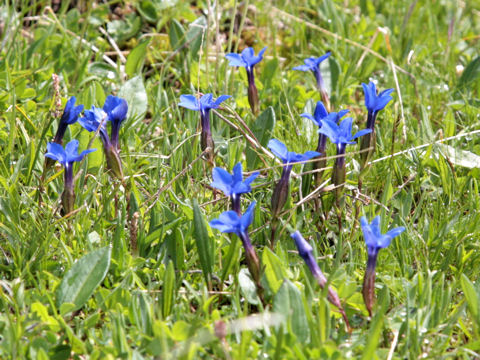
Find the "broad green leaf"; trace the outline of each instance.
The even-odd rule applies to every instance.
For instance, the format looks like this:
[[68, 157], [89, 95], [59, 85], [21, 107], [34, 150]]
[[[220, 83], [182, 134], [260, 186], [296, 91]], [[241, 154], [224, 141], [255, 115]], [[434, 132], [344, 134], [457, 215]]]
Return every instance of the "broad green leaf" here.
[[278, 291], [286, 277], [286, 274], [281, 261], [269, 248], [265, 248], [262, 255], [262, 263], [264, 267], [264, 272], [269, 286], [272, 293], [276, 293]]
[[148, 102], [147, 94], [144, 86], [143, 81], [141, 76], [136, 76], [129, 80], [123, 84], [119, 91], [118, 96], [125, 99], [128, 104], [128, 111], [127, 118], [136, 117], [143, 118], [147, 110]]
[[105, 247], [87, 254], [75, 263], [67, 272], [61, 282], [57, 291], [57, 308], [66, 303], [71, 303], [75, 304], [75, 311], [84, 305], [107, 274], [110, 265], [111, 251], [110, 247]]
[[473, 168], [480, 168], [480, 156], [477, 155], [469, 151], [454, 148], [454, 147], [444, 144], [437, 144], [438, 149], [439, 149], [441, 154], [445, 157], [452, 163], [457, 166], [460, 166], [472, 169]]
[[249, 303], [255, 305], [259, 304], [259, 299], [257, 295], [256, 286], [251, 277], [249, 272], [247, 268], [243, 268], [239, 271], [238, 278], [240, 289], [243, 295]]
[[309, 328], [301, 293], [295, 285], [286, 278], [274, 298], [273, 309], [275, 313], [283, 314], [288, 316], [288, 321], [291, 327], [292, 332], [297, 336], [297, 340], [301, 342], [307, 341], [309, 337]]
[[[262, 112], [254, 122], [250, 129], [253, 133], [262, 146], [266, 146], [268, 142], [273, 136], [273, 131], [275, 124], [276, 120], [274, 111], [272, 107], [268, 107], [265, 111]], [[259, 160], [257, 153], [248, 146], [246, 152], [246, 156], [247, 164], [248, 168], [255, 168], [257, 163]]]
[[125, 67], [126, 74], [131, 77], [140, 71], [143, 65], [147, 49], [148, 44], [150, 43], [150, 39], [143, 41], [132, 50], [128, 55]]
[[196, 199], [194, 199], [193, 202], [194, 226], [194, 235], [195, 241], [202, 270], [206, 281], [209, 288], [211, 288], [211, 282], [214, 262], [213, 243], [212, 239], [209, 236], [207, 227], [206, 222]]

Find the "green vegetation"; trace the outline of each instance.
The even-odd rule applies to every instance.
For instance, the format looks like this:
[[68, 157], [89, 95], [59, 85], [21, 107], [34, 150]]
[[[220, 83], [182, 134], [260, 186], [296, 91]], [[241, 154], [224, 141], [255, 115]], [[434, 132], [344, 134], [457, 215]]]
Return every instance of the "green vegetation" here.
[[[474, 1], [313, 1], [189, 1], [167, 0], [117, 1], [5, 1], [0, 6], [0, 359], [150, 359], [225, 359], [347, 359], [480, 358], [480, 212], [480, 51], [480, 5]], [[365, 128], [366, 114], [362, 84], [374, 80], [380, 90], [394, 87], [393, 100], [376, 118], [376, 148], [369, 167], [361, 171], [359, 145], [349, 145], [346, 154], [346, 180], [341, 201], [337, 201], [330, 180], [334, 158], [327, 158], [323, 185], [317, 189], [311, 163], [293, 166], [287, 200], [272, 225], [271, 196], [283, 168], [266, 147], [271, 138], [279, 139], [292, 151], [303, 153], [317, 148], [317, 125], [299, 114], [312, 112], [320, 97], [313, 74], [291, 70], [309, 56], [319, 57], [329, 50], [333, 54], [320, 65], [333, 111], [349, 108], [355, 132]], [[75, 165], [74, 212], [62, 213], [63, 167], [59, 164], [44, 170], [47, 143], [53, 139], [66, 101], [72, 96], [87, 109], [102, 106], [110, 93], [128, 101], [128, 116], [121, 126], [119, 141], [123, 180], [108, 173], [102, 141], [76, 123], [68, 127], [62, 144], [78, 138], [80, 150], [97, 149]], [[261, 300], [250, 274], [239, 237], [213, 230], [208, 223], [230, 208], [230, 200], [212, 187], [212, 165], [231, 170], [240, 161], [245, 172], [260, 171], [251, 193], [242, 196], [242, 213], [252, 201], [257, 201], [249, 234], [261, 264]], [[378, 255], [375, 280], [376, 301], [370, 318], [361, 293], [368, 255], [358, 219], [364, 215], [369, 221], [380, 214], [382, 232], [401, 226], [407, 229]], [[178, 106], [180, 94], [233, 95], [210, 114], [216, 153], [212, 163], [201, 149], [199, 113]], [[298, 229], [311, 246], [328, 284], [337, 292], [353, 331], [348, 332], [341, 314], [327, 301], [327, 287], [322, 290], [303, 262], [289, 233]], [[260, 111], [257, 118], [250, 109], [246, 71], [229, 66], [225, 54], [251, 46], [257, 52], [267, 45], [263, 61], [254, 66]], [[327, 156], [335, 156], [335, 145], [327, 143]], [[276, 229], [273, 250], [270, 240], [273, 225]]]

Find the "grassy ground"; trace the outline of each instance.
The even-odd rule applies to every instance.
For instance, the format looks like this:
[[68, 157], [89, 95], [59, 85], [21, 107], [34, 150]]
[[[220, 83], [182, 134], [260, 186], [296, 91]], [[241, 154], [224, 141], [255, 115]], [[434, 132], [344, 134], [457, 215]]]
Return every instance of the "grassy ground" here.
[[[479, 238], [480, 118], [480, 5], [473, 1], [312, 1], [219, 2], [148, 1], [73, 2], [19, 1], [0, 4], [0, 357], [4, 359], [133, 358], [330, 359], [480, 358], [480, 290], [476, 284], [480, 271]], [[317, 210], [311, 174], [299, 175], [311, 165], [295, 165], [287, 207], [282, 214], [275, 247], [270, 251], [270, 197], [282, 168], [262, 150], [253, 151], [245, 137], [245, 123], [265, 145], [271, 137], [279, 138], [294, 152], [316, 149], [317, 133], [311, 121], [298, 116], [307, 109], [310, 113], [319, 97], [311, 74], [290, 70], [308, 56], [319, 56], [330, 50], [333, 56], [322, 65], [333, 109], [350, 108], [356, 129], [364, 128], [366, 113], [361, 83], [375, 80], [380, 89], [395, 88], [394, 99], [378, 117], [375, 160], [364, 178], [361, 195], [357, 191], [358, 171], [357, 146], [349, 147], [348, 171], [341, 226], [333, 209], [326, 215]], [[128, 99], [129, 113], [120, 133], [121, 155], [126, 179], [123, 185], [108, 174], [98, 138], [93, 144], [98, 150], [76, 166], [76, 212], [63, 218], [59, 210], [64, 177], [61, 167], [53, 168], [42, 178], [46, 145], [53, 137], [64, 102], [73, 94], [84, 107], [102, 106], [109, 93]], [[201, 158], [198, 113], [178, 107], [179, 96], [196, 92], [233, 95], [212, 119], [216, 151], [215, 165], [229, 170], [240, 160], [246, 172], [261, 170], [252, 193], [244, 197], [243, 210], [253, 200], [258, 201], [250, 235], [262, 262], [265, 303], [258, 302], [238, 238], [211, 229], [207, 223], [229, 208], [229, 200], [211, 189], [211, 166]], [[362, 299], [361, 290], [366, 261], [365, 245], [357, 216], [382, 216], [384, 229], [404, 225], [407, 230], [379, 255], [377, 270], [377, 305], [370, 319]], [[313, 246], [319, 264], [340, 296], [353, 329], [349, 334], [339, 313], [331, 306], [297, 253], [287, 227], [300, 230]], [[257, 51], [268, 45], [265, 59], [256, 66], [261, 110], [266, 113], [257, 120], [248, 108], [246, 72], [228, 66], [224, 54], [241, 50], [250, 45]], [[92, 137], [78, 123], [69, 127], [65, 140], [78, 139], [84, 150]], [[321, 196], [325, 205], [334, 200], [328, 182]], [[59, 89], [53, 86], [52, 75], [59, 75]], [[335, 155], [332, 144], [327, 155]]]

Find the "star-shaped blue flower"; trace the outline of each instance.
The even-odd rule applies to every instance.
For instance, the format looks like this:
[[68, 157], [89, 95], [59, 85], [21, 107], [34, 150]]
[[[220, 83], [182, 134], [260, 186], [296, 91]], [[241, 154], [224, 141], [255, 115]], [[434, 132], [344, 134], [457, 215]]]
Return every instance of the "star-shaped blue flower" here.
[[370, 225], [365, 217], [361, 217], [361, 225], [367, 249], [369, 256], [376, 256], [379, 250], [386, 247], [391, 243], [392, 239], [401, 234], [405, 229], [404, 227], [398, 227], [390, 230], [385, 234], [381, 234], [380, 225], [380, 216], [376, 216], [372, 221]]
[[78, 154], [78, 148], [79, 144], [78, 140], [74, 139], [67, 144], [64, 149], [62, 145], [53, 142], [47, 143], [47, 152], [45, 156], [59, 162], [66, 168], [70, 167], [74, 163], [82, 160], [86, 154], [96, 151], [96, 149], [89, 149], [85, 150]]
[[352, 135], [352, 125], [353, 119], [350, 117], [346, 118], [338, 125], [330, 119], [326, 118], [322, 120], [322, 127], [317, 131], [327, 136], [334, 143], [338, 145], [345, 144], [355, 144], [355, 139], [372, 131], [371, 129], [365, 129], [361, 130], [354, 135]]
[[268, 144], [268, 147], [272, 152], [274, 154], [281, 159], [284, 164], [287, 164], [306, 161], [321, 155], [319, 152], [313, 151], [308, 151], [303, 154], [288, 151], [287, 147], [283, 143], [276, 139], [271, 139]]
[[368, 111], [369, 112], [374, 113], [384, 109], [387, 104], [393, 99], [390, 95], [395, 89], [387, 89], [381, 92], [377, 95], [376, 87], [374, 83], [370, 82], [369, 84], [362, 83], [364, 91], [365, 99], [365, 105]]
[[220, 105], [220, 104], [232, 96], [228, 95], [223, 95], [218, 97], [216, 101], [213, 101], [213, 95], [210, 93], [202, 95], [200, 99], [198, 99], [193, 95], [180, 95], [180, 102], [178, 105], [191, 110], [198, 111], [203, 113], [207, 112], [211, 109], [217, 109]]
[[327, 52], [326, 54], [317, 58], [314, 57], [310, 57], [304, 60], [304, 65], [297, 66], [293, 68], [291, 69], [293, 70], [306, 71], [311, 71], [315, 72], [320, 71], [319, 68], [321, 63], [328, 58], [331, 54], [331, 52]]
[[321, 101], [318, 101], [315, 108], [313, 116], [307, 113], [303, 113], [299, 116], [307, 118], [313, 121], [318, 127], [322, 127], [322, 120], [328, 117], [332, 121], [334, 121], [338, 123], [340, 119], [346, 115], [350, 111], [347, 109], [341, 110], [338, 112], [334, 112], [328, 113], [324, 105]]
[[66, 124], [70, 125], [75, 123], [77, 120], [79, 115], [83, 110], [85, 105], [81, 105], [75, 106], [76, 98], [75, 96], [72, 96], [67, 102], [62, 115], [60, 122]]
[[229, 66], [238, 66], [247, 68], [247, 70], [252, 69], [255, 64], [259, 63], [263, 59], [263, 55], [267, 48], [268, 47], [264, 47], [258, 54], [258, 56], [255, 56], [254, 49], [250, 47], [243, 49], [242, 54], [230, 53], [225, 56], [229, 61]]
[[79, 124], [86, 130], [90, 132], [96, 132], [100, 126], [99, 134], [102, 141], [106, 150], [110, 145], [110, 141], [106, 127], [106, 120], [108, 116], [106, 112], [103, 109], [92, 106], [91, 110], [85, 110], [84, 116], [78, 120]]
[[237, 234], [241, 239], [247, 232], [249, 227], [253, 220], [253, 214], [256, 203], [254, 200], [250, 205], [244, 214], [240, 216], [234, 211], [226, 211], [221, 214], [218, 219], [210, 220], [210, 226], [217, 229], [222, 232], [227, 233], [233, 233]]
[[212, 176], [214, 181], [211, 184], [211, 186], [220, 190], [223, 191], [226, 196], [238, 195], [243, 193], [247, 193], [251, 191], [251, 184], [256, 178], [259, 174], [259, 172], [254, 173], [244, 180], [243, 181], [242, 165], [239, 161], [234, 167], [233, 170], [233, 174], [228, 173], [227, 171], [219, 167], [215, 167], [212, 172]]

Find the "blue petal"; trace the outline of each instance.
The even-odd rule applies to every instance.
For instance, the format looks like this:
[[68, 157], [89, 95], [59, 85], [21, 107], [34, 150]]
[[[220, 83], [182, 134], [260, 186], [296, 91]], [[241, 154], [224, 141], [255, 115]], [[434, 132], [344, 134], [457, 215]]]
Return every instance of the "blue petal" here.
[[299, 116], [307, 118], [313, 121], [316, 125], [320, 127], [322, 125], [321, 122], [317, 121], [313, 116], [307, 113], [303, 113]]
[[392, 239], [399, 235], [403, 232], [405, 231], [405, 227], [399, 227], [392, 229], [387, 232], [386, 235], [390, 236]]
[[337, 114], [337, 117], [336, 122], [338, 123], [341, 119], [343, 117], [351, 110], [346, 109], [342, 109], [344, 110], [340, 110]]
[[283, 143], [276, 139], [271, 139], [268, 144], [267, 146], [273, 153], [275, 155], [280, 158], [285, 163], [288, 159], [288, 152], [287, 148]]
[[219, 215], [221, 216], [217, 219], [210, 221], [210, 226], [219, 230], [222, 232], [230, 233], [234, 232], [236, 233], [240, 231], [240, 219], [236, 212], [232, 211], [226, 211]]
[[307, 152], [303, 154], [299, 154], [292, 152], [289, 153], [290, 157], [289, 161], [292, 162], [301, 162], [309, 160], [314, 157], [322, 155], [318, 152], [314, 151], [307, 151]]
[[340, 135], [349, 141], [352, 139], [352, 132], [351, 134], [353, 120], [351, 117], [347, 117], [349, 118], [345, 118], [340, 124], [339, 127], [339, 131]]
[[122, 122], [126, 117], [128, 110], [128, 105], [125, 99], [109, 95], [106, 100], [103, 109], [108, 115], [108, 120], [114, 122]]
[[328, 115], [328, 113], [324, 105], [321, 101], [318, 101], [315, 108], [314, 115], [315, 119], [317, 119], [317, 122], [324, 118]]
[[240, 162], [236, 164], [233, 169], [233, 182], [238, 183], [236, 182], [241, 182], [243, 181], [243, 177], [242, 166], [241, 162]]
[[322, 121], [322, 125], [318, 132], [319, 133], [323, 134], [329, 138], [332, 143], [338, 143], [339, 137], [339, 128], [337, 124], [327, 119], [323, 119]]
[[253, 220], [253, 216], [254, 210], [256, 203], [254, 200], [247, 209], [245, 213], [243, 215], [240, 220], [241, 224], [241, 230], [242, 232], [246, 232], [248, 229]]
[[311, 68], [309, 66], [305, 65], [298, 65], [300, 66], [293, 67], [292, 70], [297, 70], [306, 72], [311, 70]]
[[331, 53], [330, 51], [320, 57], [316, 59], [316, 61], [317, 65], [318, 65], [329, 57], [330, 57]]
[[364, 90], [365, 102], [365, 106], [370, 112], [371, 106], [371, 96], [370, 89], [368, 85], [364, 83], [362, 83], [362, 86]]
[[365, 129], [358, 131], [352, 138], [352, 140], [364, 135], [372, 132], [372, 130], [370, 129]]
[[386, 89], [379, 93], [378, 96], [378, 97], [382, 97], [390, 95], [394, 90], [393, 88], [389, 88], [391, 89]]
[[377, 98], [375, 104], [373, 108], [373, 111], [377, 111], [377, 112], [385, 108], [385, 107], [393, 98], [390, 96], [384, 96], [386, 97]]
[[193, 95], [181, 95], [180, 98], [180, 102], [178, 105], [191, 110], [198, 111], [200, 110], [200, 106], [198, 101], [196, 97]]
[[232, 192], [232, 184], [233, 182], [232, 175], [222, 168], [217, 167], [213, 169], [212, 174], [213, 181], [211, 184], [211, 186], [222, 191], [223, 191], [226, 196], [230, 196]]
[[63, 148], [60, 144], [49, 142], [47, 145], [47, 152], [45, 156], [54, 160], [58, 161], [65, 166], [66, 164], [66, 157], [65, 152]]
[[231, 97], [230, 95], [220, 95], [222, 96], [218, 97], [214, 104], [216, 106], [211, 108], [218, 108], [219, 105], [223, 102]]
[[291, 236], [294, 240], [300, 256], [304, 259], [309, 253], [313, 251], [313, 249], [311, 245], [305, 240], [299, 231], [295, 231]]
[[78, 155], [78, 151], [79, 141], [75, 139], [72, 139], [65, 147], [65, 151], [67, 159], [67, 161], [69, 161], [68, 159], [73, 155]]
[[201, 98], [199, 100], [200, 106], [200, 110], [207, 110], [213, 108], [214, 104], [213, 99], [213, 95], [212, 93], [208, 93], [201, 96]]
[[254, 173], [249, 176], [249, 177], [245, 179], [243, 183], [249, 186], [250, 186], [251, 183], [258, 177], [260, 173], [258, 172], [254, 172]]
[[229, 61], [229, 66], [238, 66], [247, 67], [248, 65], [243, 59], [241, 55], [239, 54], [234, 53], [230, 53], [225, 56]]

